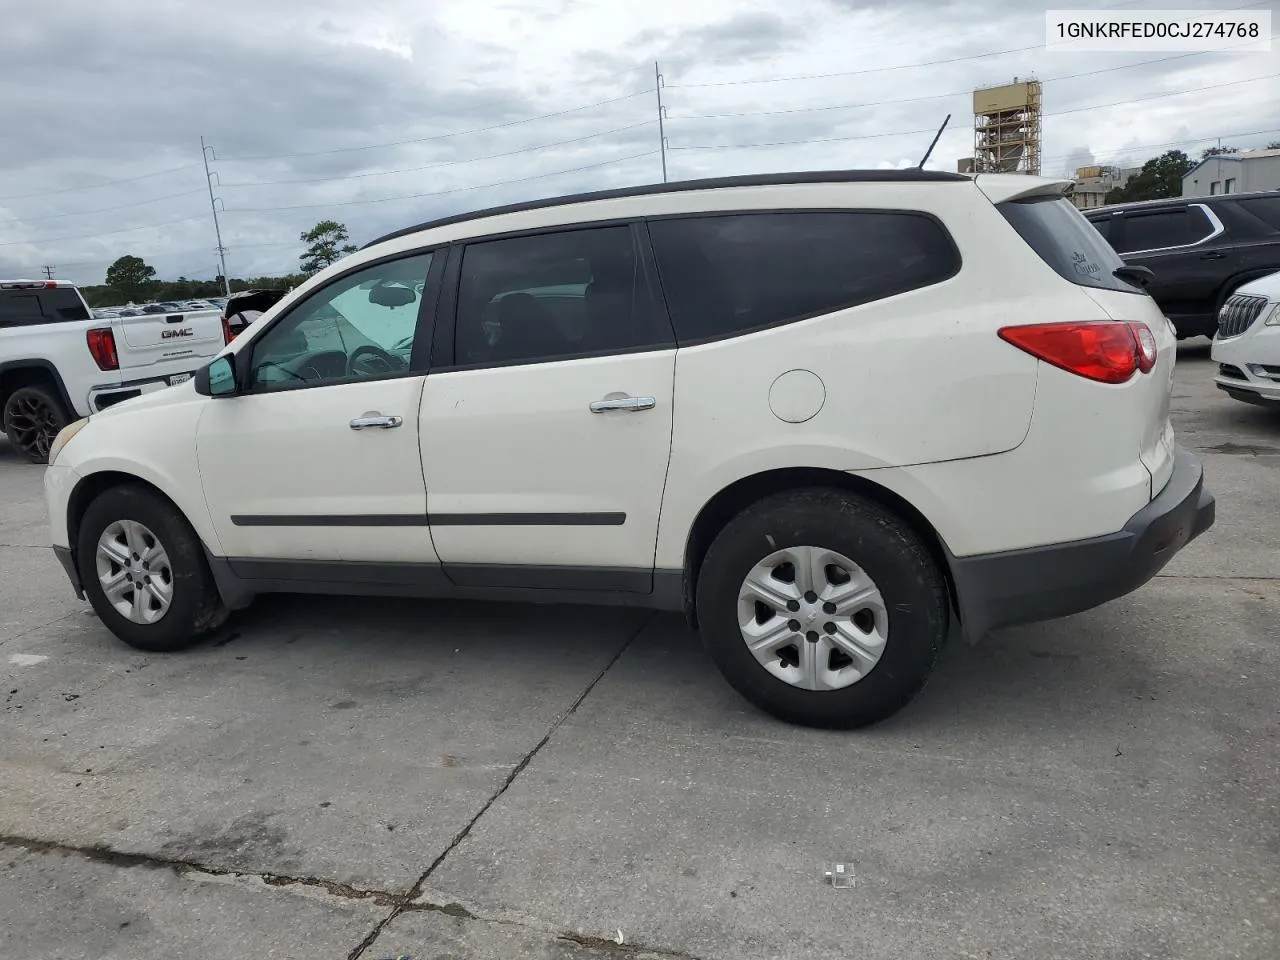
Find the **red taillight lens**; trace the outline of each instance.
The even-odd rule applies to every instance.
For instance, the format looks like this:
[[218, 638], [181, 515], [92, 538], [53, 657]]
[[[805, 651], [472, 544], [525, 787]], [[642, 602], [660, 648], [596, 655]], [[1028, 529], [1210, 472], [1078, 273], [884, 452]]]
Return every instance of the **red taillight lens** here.
[[1140, 322], [1088, 321], [1004, 327], [997, 334], [1007, 342], [1046, 362], [1080, 376], [1100, 382], [1114, 384], [1125, 383], [1138, 372], [1147, 373], [1154, 368], [1157, 356], [1155, 339], [1148, 327]]
[[234, 339], [235, 335], [232, 333], [229, 318], [225, 315], [221, 318], [224, 340], [224, 345], [230, 343]]
[[119, 368], [118, 356], [113, 331], [109, 328], [94, 328], [86, 332], [88, 348], [99, 369], [103, 371], [115, 370]]

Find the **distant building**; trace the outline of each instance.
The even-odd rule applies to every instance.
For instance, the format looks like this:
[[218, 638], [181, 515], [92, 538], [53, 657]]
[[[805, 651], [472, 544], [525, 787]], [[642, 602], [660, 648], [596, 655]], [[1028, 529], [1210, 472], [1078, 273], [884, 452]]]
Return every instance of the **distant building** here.
[[1101, 166], [1096, 165], [1077, 168], [1071, 199], [1074, 205], [1080, 209], [1091, 209], [1105, 205], [1107, 193], [1114, 189], [1121, 187], [1140, 171], [1139, 167], [1123, 168], [1112, 166]]
[[1273, 190], [1280, 190], [1280, 148], [1210, 156], [1198, 163], [1183, 177], [1181, 196], [1186, 197], [1212, 196], [1221, 194]]
[[960, 158], [957, 162], [957, 172], [963, 174], [972, 174], [974, 171], [974, 158], [970, 157]]

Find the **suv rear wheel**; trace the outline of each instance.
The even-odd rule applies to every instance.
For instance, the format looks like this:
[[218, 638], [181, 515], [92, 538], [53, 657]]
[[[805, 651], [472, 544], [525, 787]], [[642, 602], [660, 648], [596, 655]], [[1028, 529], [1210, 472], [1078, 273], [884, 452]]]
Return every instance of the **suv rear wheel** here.
[[878, 504], [842, 490], [815, 488], [787, 492], [763, 499], [734, 518], [713, 541], [698, 577], [696, 604], [702, 634], [712, 656], [733, 688], [762, 709], [788, 722], [820, 727], [851, 728], [875, 723], [902, 708], [923, 687], [948, 630], [949, 612], [945, 582], [926, 545], [907, 524]]
[[225, 622], [228, 615], [222, 604], [197, 535], [174, 505], [150, 490], [136, 485], [122, 485], [106, 490], [90, 503], [81, 521], [77, 542], [77, 559], [81, 580], [92, 607], [106, 626], [129, 645], [146, 651], [167, 652], [187, 647]]
[[5, 402], [3, 410], [3, 427], [11, 445], [32, 463], [46, 463], [55, 437], [69, 421], [69, 417], [56, 392], [43, 385], [27, 385], [14, 390]]

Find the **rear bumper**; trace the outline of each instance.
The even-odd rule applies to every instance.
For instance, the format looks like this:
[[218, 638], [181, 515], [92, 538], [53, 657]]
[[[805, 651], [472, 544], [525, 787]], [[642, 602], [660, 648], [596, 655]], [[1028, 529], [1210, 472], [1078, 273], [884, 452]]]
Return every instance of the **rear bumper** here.
[[1116, 533], [1097, 538], [972, 557], [949, 557], [963, 631], [967, 638], [975, 641], [994, 628], [1053, 619], [1087, 610], [1138, 589], [1158, 573], [1180, 549], [1211, 526], [1215, 518], [1215, 500], [1203, 483], [1203, 469], [1198, 459], [1184, 449], [1177, 448], [1173, 472], [1163, 490]]
[[166, 388], [193, 376], [198, 365], [189, 371], [173, 371], [165, 375], [130, 381], [114, 385], [91, 388], [88, 397], [88, 401], [90, 413], [96, 413], [125, 400]]

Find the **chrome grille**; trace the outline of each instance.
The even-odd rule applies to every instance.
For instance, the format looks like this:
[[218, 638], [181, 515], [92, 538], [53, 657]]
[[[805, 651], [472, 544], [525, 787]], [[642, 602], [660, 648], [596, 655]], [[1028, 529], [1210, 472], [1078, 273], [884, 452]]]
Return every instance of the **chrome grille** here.
[[1254, 323], [1261, 314], [1268, 302], [1266, 297], [1237, 294], [1230, 297], [1226, 300], [1218, 314], [1218, 338], [1227, 338], [1241, 335]]

